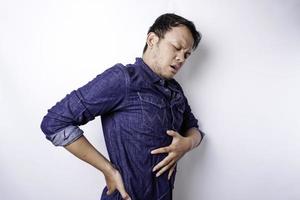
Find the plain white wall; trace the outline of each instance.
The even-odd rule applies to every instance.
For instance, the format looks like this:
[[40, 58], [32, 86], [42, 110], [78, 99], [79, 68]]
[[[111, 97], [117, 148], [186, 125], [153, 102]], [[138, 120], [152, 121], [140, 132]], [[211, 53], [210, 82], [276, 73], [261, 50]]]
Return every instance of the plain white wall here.
[[[65, 199], [99, 199], [105, 183], [102, 174], [90, 166], [79, 160], [62, 148], [56, 148], [46, 140], [39, 127], [42, 118], [50, 107], [72, 90], [84, 84], [109, 67], [118, 62], [127, 63], [134, 62], [134, 58], [141, 55], [148, 28], [159, 15], [166, 12], [175, 12], [193, 21], [204, 36], [200, 45], [177, 77], [184, 88], [194, 112], [207, 136], [199, 148], [192, 151], [180, 160], [175, 187], [175, 200], [300, 200], [300, 133], [300, 37], [300, 3], [296, 0], [263, 0], [245, 1], [241, 0], [221, 1], [204, 0], [136, 1], [121, 1], [27, 0], [0, 0], [0, 103], [1, 107], [0, 124], [0, 192], [2, 200]], [[101, 152], [107, 155], [101, 129], [100, 118], [82, 127], [86, 135]]]

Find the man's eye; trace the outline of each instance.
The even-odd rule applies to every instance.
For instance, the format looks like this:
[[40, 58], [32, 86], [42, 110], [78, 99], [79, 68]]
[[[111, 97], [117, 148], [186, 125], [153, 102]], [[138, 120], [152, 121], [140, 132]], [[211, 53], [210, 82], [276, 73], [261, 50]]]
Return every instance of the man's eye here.
[[174, 45], [173, 46], [178, 52], [180, 49], [181, 48]]
[[185, 55], [185, 59], [187, 59], [190, 55], [190, 53], [186, 53]]

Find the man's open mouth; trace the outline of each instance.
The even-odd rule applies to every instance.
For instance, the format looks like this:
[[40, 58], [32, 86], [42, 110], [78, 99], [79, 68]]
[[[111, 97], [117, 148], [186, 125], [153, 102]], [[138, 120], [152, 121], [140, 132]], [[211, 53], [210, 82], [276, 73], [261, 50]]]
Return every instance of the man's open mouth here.
[[175, 66], [171, 65], [170, 65], [173, 69], [177, 70]]

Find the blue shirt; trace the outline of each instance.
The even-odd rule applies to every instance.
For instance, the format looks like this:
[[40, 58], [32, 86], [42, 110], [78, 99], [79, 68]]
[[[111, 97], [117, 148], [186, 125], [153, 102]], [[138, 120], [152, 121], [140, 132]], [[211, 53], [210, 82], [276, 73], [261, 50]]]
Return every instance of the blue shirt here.
[[[133, 200], [139, 200], [172, 199], [172, 188], [173, 190], [176, 170], [169, 181], [167, 171], [157, 178], [152, 171], [153, 167], [166, 157], [168, 154], [161, 154], [151, 155], [151, 150], [171, 144], [173, 138], [166, 134], [166, 130], [174, 130], [184, 135], [189, 128], [198, 128], [198, 122], [192, 113], [190, 107], [181, 87], [175, 79], [167, 80], [162, 79], [145, 64], [141, 58], [137, 58], [135, 63], [126, 65], [117, 64], [98, 75], [92, 80], [85, 85], [73, 91], [51, 108], [43, 119], [40, 127], [45, 134], [47, 139], [57, 146], [64, 146], [71, 143], [80, 137], [84, 133], [78, 126], [85, 124], [97, 116], [101, 115], [102, 128], [109, 156], [111, 162], [121, 174], [123, 179], [126, 190]], [[101, 199], [122, 199], [117, 189], [112, 195], [106, 195], [107, 188], [105, 187], [103, 191]], [[199, 130], [203, 137], [204, 133]]]

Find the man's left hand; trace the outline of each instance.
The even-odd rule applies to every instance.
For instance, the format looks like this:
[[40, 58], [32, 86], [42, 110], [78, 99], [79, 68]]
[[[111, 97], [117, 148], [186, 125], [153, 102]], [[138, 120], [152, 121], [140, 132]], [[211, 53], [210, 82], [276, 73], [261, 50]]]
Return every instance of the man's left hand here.
[[158, 171], [156, 174], [156, 178], [162, 174], [169, 169], [168, 180], [171, 176], [176, 166], [177, 161], [187, 152], [192, 148], [192, 143], [190, 138], [181, 136], [178, 132], [171, 130], [167, 130], [167, 134], [173, 137], [172, 142], [169, 146], [159, 148], [151, 151], [151, 154], [168, 153], [168, 156], [166, 157], [153, 168], [153, 172]]

